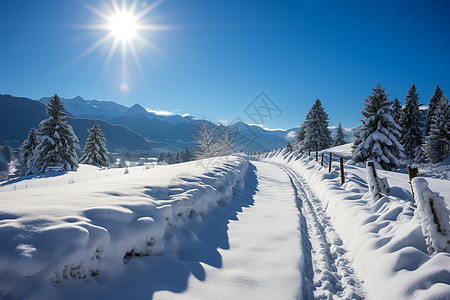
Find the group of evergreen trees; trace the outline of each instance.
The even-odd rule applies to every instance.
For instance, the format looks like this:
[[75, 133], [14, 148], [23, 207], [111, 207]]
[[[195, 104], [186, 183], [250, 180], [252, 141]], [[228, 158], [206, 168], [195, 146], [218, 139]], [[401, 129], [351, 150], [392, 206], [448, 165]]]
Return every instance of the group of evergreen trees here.
[[180, 151], [172, 153], [161, 153], [158, 158], [157, 162], [160, 164], [173, 164], [191, 161], [195, 158], [194, 157], [193, 153], [188, 149], [190, 148], [186, 148], [184, 151]]
[[405, 99], [405, 104], [403, 108], [397, 99], [390, 102], [385, 89], [379, 84], [372, 90], [372, 94], [365, 100], [364, 107], [361, 111], [365, 118], [361, 120], [363, 124], [355, 134], [356, 138], [353, 147], [353, 160], [357, 162], [363, 162], [368, 159], [372, 159], [380, 164], [385, 169], [392, 169], [399, 166], [403, 158], [408, 162], [418, 162], [427, 161], [435, 164], [449, 156], [450, 130], [450, 111], [448, 101], [437, 84], [434, 94], [430, 100], [425, 129], [421, 120], [422, 113], [419, 108], [419, 97], [416, 91], [415, 84], [412, 84]]
[[[388, 94], [379, 82], [376, 87], [372, 89], [372, 94], [365, 99], [364, 106], [361, 112], [363, 115], [362, 124], [355, 133], [356, 140], [353, 145], [352, 159], [357, 162], [363, 162], [368, 159], [372, 159], [380, 164], [384, 169], [392, 169], [398, 167], [402, 161], [410, 162], [425, 162], [437, 163], [448, 157], [450, 144], [450, 110], [448, 101], [438, 84], [430, 101], [426, 116], [419, 106], [419, 98], [415, 84], [412, 84], [405, 99], [405, 105], [402, 107], [396, 97], [393, 102], [388, 100]], [[328, 128], [328, 116], [325, 112], [318, 98], [307, 114], [306, 119], [300, 127], [296, 136], [296, 147], [305, 150], [318, 151], [333, 146], [345, 144], [342, 126], [339, 122], [334, 140], [332, 140]]]
[[[35, 174], [45, 172], [50, 167], [60, 168], [66, 170], [76, 170], [78, 167], [78, 159], [77, 150], [79, 150], [78, 139], [74, 132], [72, 127], [66, 121], [68, 117], [63, 111], [64, 107], [62, 101], [56, 93], [49, 102], [46, 108], [46, 112], [49, 118], [40, 122], [38, 129], [31, 129], [26, 140], [23, 143], [21, 147], [21, 158], [20, 171], [21, 175]], [[108, 165], [106, 145], [106, 140], [99, 126], [95, 124], [92, 129], [89, 129], [89, 136], [86, 142], [83, 155], [80, 162], [105, 166]]]
[[296, 147], [303, 150], [318, 151], [333, 146], [338, 146], [345, 143], [343, 129], [340, 122], [337, 128], [336, 136], [332, 140], [331, 134], [328, 128], [329, 121], [328, 120], [328, 115], [322, 106], [321, 102], [318, 98], [307, 114], [306, 119], [299, 129], [296, 136]]

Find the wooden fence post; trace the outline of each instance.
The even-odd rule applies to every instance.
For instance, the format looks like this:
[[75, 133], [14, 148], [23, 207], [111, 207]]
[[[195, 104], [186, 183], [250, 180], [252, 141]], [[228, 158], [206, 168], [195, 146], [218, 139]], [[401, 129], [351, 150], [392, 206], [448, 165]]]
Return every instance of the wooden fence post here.
[[332, 159], [332, 153], [330, 153], [329, 162], [329, 173], [331, 173]]
[[340, 169], [341, 181], [341, 185], [343, 185], [345, 181], [344, 174], [344, 170], [343, 159], [344, 158], [340, 157]]
[[310, 150], [308, 150], [308, 156], [310, 156]]
[[324, 154], [322, 151], [321, 160], [321, 166], [323, 166], [324, 160]]
[[[409, 181], [411, 188], [413, 198], [415, 206], [417, 207], [417, 205], [413, 188], [412, 187], [412, 179], [419, 176], [418, 169], [417, 167], [412, 168], [409, 164], [407, 167], [409, 177]], [[434, 208], [432, 205], [432, 209]], [[431, 205], [433, 204], [431, 203], [430, 203]]]
[[316, 161], [318, 161], [318, 151], [316, 151]]
[[374, 164], [374, 162], [373, 161], [369, 161], [368, 160], [367, 165], [372, 168], [373, 172], [374, 179], [378, 178], [377, 177], [376, 170]]

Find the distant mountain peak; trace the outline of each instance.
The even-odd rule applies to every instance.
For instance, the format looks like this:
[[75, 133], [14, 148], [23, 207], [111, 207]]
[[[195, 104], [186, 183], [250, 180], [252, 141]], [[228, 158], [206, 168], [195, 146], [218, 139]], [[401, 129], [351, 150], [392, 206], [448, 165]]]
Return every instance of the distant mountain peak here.
[[77, 96], [71, 100], [80, 101], [87, 101], [80, 96]]
[[129, 117], [134, 116], [148, 116], [149, 114], [145, 108], [144, 108], [140, 105], [136, 103], [137, 104], [135, 104], [127, 109], [123, 114], [123, 116]]

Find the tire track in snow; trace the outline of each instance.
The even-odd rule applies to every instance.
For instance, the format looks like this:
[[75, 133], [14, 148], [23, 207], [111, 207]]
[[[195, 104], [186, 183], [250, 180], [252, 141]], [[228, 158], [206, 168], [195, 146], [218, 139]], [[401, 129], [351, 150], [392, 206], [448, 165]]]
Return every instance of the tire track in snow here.
[[[365, 295], [360, 281], [356, 276], [350, 262], [346, 257], [347, 250], [343, 246], [342, 241], [333, 227], [320, 202], [307, 185], [304, 179], [294, 171], [287, 167], [276, 163], [289, 176], [296, 195], [297, 206], [300, 212], [300, 222], [302, 225], [302, 218], [305, 219], [307, 227], [307, 236], [302, 229], [302, 241], [308, 239], [308, 235], [312, 247], [310, 256], [305, 254], [305, 270], [303, 270], [305, 276], [302, 289], [304, 298], [310, 298], [312, 294], [315, 299], [364, 299]], [[307, 244], [303, 243], [304, 251], [308, 251]]]

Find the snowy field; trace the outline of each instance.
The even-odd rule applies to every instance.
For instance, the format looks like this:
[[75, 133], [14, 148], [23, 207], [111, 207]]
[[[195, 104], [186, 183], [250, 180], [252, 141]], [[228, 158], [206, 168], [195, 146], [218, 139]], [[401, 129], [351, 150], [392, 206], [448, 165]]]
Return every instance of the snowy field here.
[[[143, 166], [124, 169], [103, 169], [83, 164], [77, 172], [52, 173], [39, 177], [25, 177], [2, 183], [0, 190], [0, 299], [450, 299], [450, 253], [440, 253], [430, 257], [415, 213], [407, 174], [394, 172], [378, 171], [379, 177], [386, 177], [397, 202], [384, 198], [371, 205], [365, 168], [348, 161], [350, 145], [329, 149], [336, 155], [344, 156], [346, 183], [341, 187], [337, 161], [333, 164], [331, 174], [311, 157], [281, 151], [250, 158], [238, 155], [164, 166]], [[430, 188], [445, 197], [449, 207], [450, 191], [449, 180], [431, 178]]]

